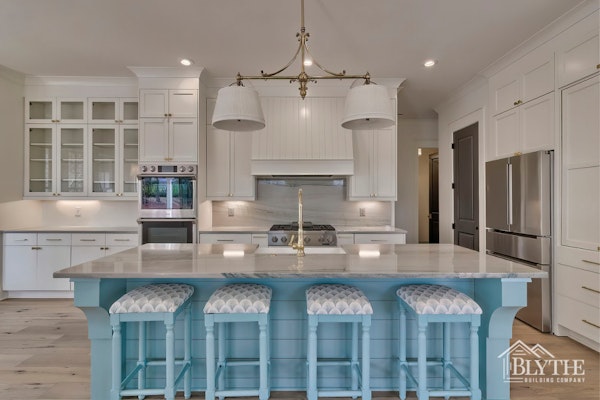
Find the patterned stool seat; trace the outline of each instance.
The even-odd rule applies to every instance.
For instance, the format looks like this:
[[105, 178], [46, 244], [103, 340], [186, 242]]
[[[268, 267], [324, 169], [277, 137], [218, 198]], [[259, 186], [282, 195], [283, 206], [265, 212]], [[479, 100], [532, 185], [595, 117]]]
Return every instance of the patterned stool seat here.
[[[206, 331], [206, 383], [205, 400], [213, 400], [217, 398], [258, 396], [259, 400], [266, 400], [270, 397], [269, 368], [270, 361], [269, 352], [269, 315], [272, 292], [271, 288], [263, 285], [250, 283], [228, 284], [219, 288], [211, 295], [204, 307], [204, 323]], [[234, 323], [246, 323], [248, 322], [257, 323], [259, 332], [258, 347], [259, 353], [257, 358], [250, 358], [238, 359], [228, 356], [228, 347], [226, 343], [228, 326]], [[227, 388], [225, 374], [227, 368], [240, 366], [258, 366], [258, 387], [245, 389]], [[215, 349], [215, 329], [217, 334], [217, 349]], [[218, 350], [218, 357], [215, 357], [215, 350]]]
[[482, 314], [482, 310], [480, 306], [467, 295], [449, 287], [438, 285], [420, 284], [403, 286], [397, 290], [397, 295], [418, 314]]
[[[415, 390], [419, 400], [427, 400], [431, 397], [469, 397], [473, 400], [481, 400], [481, 391], [479, 387], [479, 348], [478, 329], [480, 325], [482, 309], [475, 301], [465, 294], [446, 286], [429, 284], [411, 284], [399, 288], [396, 292], [399, 308], [399, 321], [400, 325], [399, 336], [399, 398], [405, 400], [409, 382], [414, 385], [410, 390]], [[452, 361], [451, 347], [451, 326], [455, 323], [468, 323], [470, 352], [469, 363], [469, 380], [458, 370]], [[442, 356], [437, 358], [427, 353], [428, 343], [427, 334], [429, 325], [433, 323], [442, 324]], [[417, 328], [417, 362], [407, 359], [407, 313], [412, 315]], [[442, 372], [441, 379], [442, 387], [434, 385], [433, 379], [428, 379], [429, 370], [436, 367], [441, 368]], [[416, 374], [412, 371], [416, 366]]]
[[261, 313], [265, 314], [269, 312], [272, 293], [271, 288], [257, 284], [230, 284], [222, 287], [216, 290], [210, 297], [204, 308], [204, 313], [206, 314]]
[[[356, 398], [361, 396], [363, 400], [371, 400], [370, 377], [370, 328], [373, 309], [369, 300], [358, 287], [341, 284], [320, 284], [309, 287], [306, 292], [306, 301], [308, 321], [307, 363], [308, 369], [307, 400], [317, 400], [321, 397], [349, 397]], [[332, 358], [319, 358], [317, 354], [317, 328], [320, 323], [346, 323], [351, 328], [350, 357]], [[324, 388], [318, 386], [317, 371], [318, 367], [349, 367], [351, 376], [349, 388]], [[362, 359], [359, 363], [359, 324], [362, 329]]]
[[188, 299], [194, 294], [194, 287], [184, 284], [168, 284], [155, 284], [143, 286], [132, 290], [122, 296], [111, 305], [109, 312], [110, 314], [133, 313], [174, 312]]
[[[168, 400], [174, 400], [178, 384], [183, 381], [184, 398], [189, 399], [191, 395], [191, 371], [192, 367], [191, 348], [191, 299], [194, 292], [194, 287], [186, 284], [172, 283], [143, 285], [126, 293], [113, 303], [109, 310], [112, 332], [112, 375], [111, 400], [118, 400], [125, 396], [137, 396], [141, 398], [150, 395], [162, 394]], [[138, 360], [131, 372], [123, 374], [123, 354], [128, 352], [122, 350], [122, 345], [128, 345], [128, 341], [122, 341], [122, 323], [138, 322]], [[152, 322], [160, 322], [165, 324], [165, 352], [164, 358], [158, 360], [147, 356], [147, 325]], [[165, 376], [164, 387], [158, 388], [146, 388], [146, 370], [150, 367], [165, 367]], [[175, 358], [175, 325], [177, 317], [182, 312], [184, 319], [183, 336], [183, 357]], [[137, 375], [137, 389], [128, 388], [128, 384]]]
[[309, 288], [306, 293], [307, 307], [307, 313], [310, 315], [368, 315], [373, 314], [373, 309], [367, 297], [363, 294], [361, 290], [355, 287], [341, 284], [324, 284], [322, 285], [316, 285]]

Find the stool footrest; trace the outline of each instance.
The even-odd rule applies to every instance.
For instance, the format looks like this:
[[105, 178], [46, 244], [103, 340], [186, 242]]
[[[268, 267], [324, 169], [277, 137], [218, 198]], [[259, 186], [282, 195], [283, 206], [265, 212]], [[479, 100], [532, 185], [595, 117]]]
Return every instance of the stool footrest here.
[[258, 396], [259, 394], [259, 390], [254, 389], [241, 389], [237, 390], [216, 390], [215, 393], [215, 397], [232, 397], [253, 396]]
[[146, 396], [151, 395], [163, 395], [165, 394], [165, 390], [164, 388], [162, 389], [139, 389], [121, 390], [120, 393], [121, 396], [135, 396], [142, 395]]
[[472, 391], [468, 390], [452, 390], [454, 389], [445, 390], [439, 389], [441, 390], [429, 390], [428, 392], [430, 397], [439, 397], [446, 396], [459, 397], [457, 396], [464, 397], [468, 397], [472, 395]]
[[351, 360], [345, 359], [318, 359], [317, 361], [317, 365], [320, 366], [350, 366], [354, 364], [359, 364], [356, 362], [353, 363]]
[[362, 396], [362, 390], [338, 390], [333, 389], [329, 390], [318, 390], [317, 393], [318, 397], [347, 397]]
[[256, 366], [260, 365], [260, 361], [255, 359], [228, 359], [223, 363], [218, 365], [218, 367], [243, 366]]

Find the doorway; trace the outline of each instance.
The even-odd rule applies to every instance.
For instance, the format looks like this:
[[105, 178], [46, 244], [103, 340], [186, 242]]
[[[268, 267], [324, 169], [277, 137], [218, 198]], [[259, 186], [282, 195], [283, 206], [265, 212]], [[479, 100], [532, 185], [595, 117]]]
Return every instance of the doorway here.
[[454, 173], [453, 178], [454, 200], [454, 244], [479, 251], [479, 187], [478, 182], [479, 178], [478, 163], [478, 122], [453, 132], [453, 157]]
[[438, 207], [439, 201], [438, 196], [438, 148], [430, 147], [432, 148], [419, 148], [418, 165], [418, 239], [419, 243], [439, 243], [439, 211]]

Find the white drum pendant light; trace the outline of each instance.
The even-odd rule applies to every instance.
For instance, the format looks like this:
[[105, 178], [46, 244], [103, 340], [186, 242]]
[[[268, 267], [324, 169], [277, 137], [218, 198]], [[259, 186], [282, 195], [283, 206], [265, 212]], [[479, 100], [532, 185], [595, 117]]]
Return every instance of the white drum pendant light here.
[[343, 128], [354, 130], [363, 130], [382, 129], [394, 125], [395, 121], [395, 115], [392, 102], [389, 97], [387, 87], [370, 83], [352, 88], [348, 92], [345, 102], [344, 116], [341, 124]]
[[258, 94], [254, 89], [239, 85], [232, 85], [232, 86], [221, 88], [218, 92], [217, 98], [212, 120], [212, 124], [215, 128], [230, 131], [254, 131], [259, 130], [265, 127], [265, 120]]

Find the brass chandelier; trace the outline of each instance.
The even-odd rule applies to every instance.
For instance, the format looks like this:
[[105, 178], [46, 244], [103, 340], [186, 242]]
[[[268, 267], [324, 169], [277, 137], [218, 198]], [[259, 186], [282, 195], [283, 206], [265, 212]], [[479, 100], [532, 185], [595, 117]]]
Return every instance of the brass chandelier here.
[[[247, 76], [237, 73], [236, 80], [231, 86], [220, 89], [217, 98], [212, 123], [216, 128], [232, 131], [250, 131], [262, 129], [265, 125], [264, 118], [257, 91], [243, 85], [243, 80], [267, 80], [272, 79], [287, 80], [291, 83], [298, 82], [300, 95], [303, 100], [306, 96], [309, 82], [315, 83], [322, 79], [345, 79], [364, 80], [364, 85], [351, 87], [346, 99], [344, 117], [341, 124], [344, 128], [360, 130], [369, 129], [378, 129], [390, 126], [395, 123], [395, 115], [389, 95], [386, 87], [373, 84], [369, 72], [362, 75], [347, 75], [345, 70], [335, 73], [324, 67], [311, 55], [307, 45], [310, 35], [306, 30], [304, 20], [304, 0], [301, 0], [301, 22], [300, 31], [296, 35], [299, 44], [295, 53], [291, 59], [286, 65], [272, 73], [267, 73], [261, 70], [261, 75]], [[298, 75], [279, 75], [285, 71], [300, 57], [300, 71]], [[315, 76], [308, 74], [305, 67], [313, 64], [325, 74]]]

